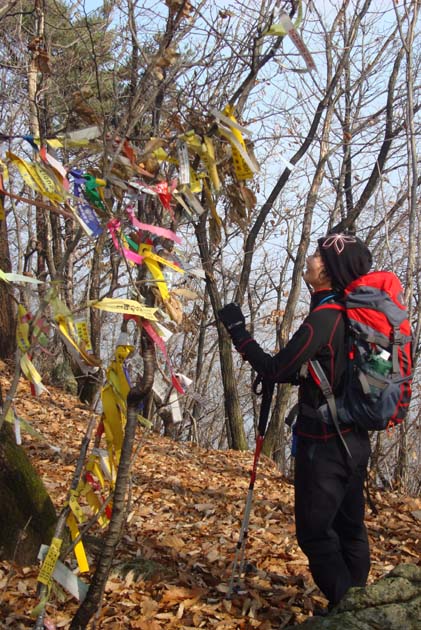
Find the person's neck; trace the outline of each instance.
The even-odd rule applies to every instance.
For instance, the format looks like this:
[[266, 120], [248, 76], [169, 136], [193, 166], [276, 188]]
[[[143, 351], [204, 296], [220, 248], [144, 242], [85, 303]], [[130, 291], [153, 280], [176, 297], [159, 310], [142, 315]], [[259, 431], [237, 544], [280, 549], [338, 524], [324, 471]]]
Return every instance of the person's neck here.
[[329, 284], [325, 283], [327, 284], [322, 284], [315, 287], [313, 287], [313, 293], [318, 293], [322, 291], [333, 291], [333, 287]]
[[330, 287], [322, 289], [314, 290], [311, 296], [310, 309], [311, 310], [322, 303], [330, 299], [334, 299], [336, 296], [336, 292]]

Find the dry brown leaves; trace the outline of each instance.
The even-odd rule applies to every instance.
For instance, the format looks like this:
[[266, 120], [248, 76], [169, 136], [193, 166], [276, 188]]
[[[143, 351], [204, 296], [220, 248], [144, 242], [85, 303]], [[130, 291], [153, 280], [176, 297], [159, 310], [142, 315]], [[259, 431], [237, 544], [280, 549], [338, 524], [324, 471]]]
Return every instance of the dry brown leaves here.
[[[192, 444], [179, 443], [139, 430], [137, 455], [134, 467], [127, 527], [118, 549], [113, 572], [108, 581], [97, 628], [151, 630], [203, 628], [207, 630], [278, 630], [289, 624], [299, 623], [312, 613], [313, 607], [325, 603], [323, 597], [312, 582], [305, 559], [295, 542], [293, 512], [293, 487], [277, 470], [271, 461], [261, 457], [255, 488], [246, 555], [251, 569], [240, 589], [231, 600], [225, 599], [247, 493], [253, 453], [207, 451]], [[42, 476], [58, 510], [63, 504], [73, 471], [81, 441], [90, 417], [89, 411], [59, 390], [49, 387], [51, 396], [43, 395], [41, 399], [32, 398], [25, 382], [20, 386], [15, 410], [47, 438], [44, 442], [24, 434], [24, 443], [33, 463]], [[367, 519], [372, 549], [371, 581], [401, 562], [417, 562], [420, 555], [419, 520], [421, 501], [397, 494], [378, 493], [373, 497], [380, 513], [376, 517], [369, 511]], [[36, 590], [37, 566], [19, 567], [7, 562], [0, 562], [0, 614], [5, 628], [24, 629], [34, 627], [29, 613], [37, 603]], [[67, 628], [77, 607], [77, 601], [57, 587], [47, 607], [46, 629]], [[86, 547], [93, 565], [95, 547]], [[55, 452], [48, 444], [59, 447], [61, 452]], [[68, 565], [75, 567], [73, 557]], [[3, 380], [3, 392], [8, 390]]]

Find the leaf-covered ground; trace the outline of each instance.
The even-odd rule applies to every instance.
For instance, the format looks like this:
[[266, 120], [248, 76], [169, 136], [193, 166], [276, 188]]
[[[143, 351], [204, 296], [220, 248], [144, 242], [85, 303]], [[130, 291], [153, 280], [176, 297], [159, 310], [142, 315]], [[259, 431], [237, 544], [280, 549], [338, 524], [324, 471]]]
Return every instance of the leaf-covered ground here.
[[[225, 598], [247, 493], [253, 453], [225, 452], [206, 450], [189, 443], [177, 443], [139, 428], [128, 512], [128, 525], [117, 552], [113, 572], [108, 581], [102, 608], [96, 623], [97, 628], [150, 630], [203, 628], [207, 630], [277, 630], [306, 619], [315, 607], [326, 602], [312, 582], [305, 559], [294, 540], [293, 487], [267, 458], [261, 457], [256, 481], [246, 556], [251, 569], [240, 591], [229, 601]], [[45, 441], [23, 432], [24, 445], [59, 510], [64, 502], [79, 450], [91, 413], [71, 397], [52, 387], [40, 398], [33, 398], [26, 383], [20, 384], [15, 406], [17, 413], [45, 436]], [[396, 494], [372, 493], [379, 513], [376, 517], [368, 510], [367, 518], [372, 550], [371, 582], [401, 562], [418, 562], [420, 557], [419, 523], [421, 500]], [[38, 566], [19, 567], [3, 561], [0, 566], [0, 627], [16, 630], [34, 627], [30, 612], [38, 602], [36, 595]], [[59, 587], [55, 587], [47, 607], [46, 629], [67, 628], [78, 602]], [[94, 529], [91, 535], [97, 539], [87, 549], [92, 565], [101, 543], [101, 535]], [[7, 391], [6, 379], [2, 378], [3, 393]], [[74, 558], [69, 558], [69, 566], [76, 568]], [[81, 577], [89, 582], [89, 574]]]

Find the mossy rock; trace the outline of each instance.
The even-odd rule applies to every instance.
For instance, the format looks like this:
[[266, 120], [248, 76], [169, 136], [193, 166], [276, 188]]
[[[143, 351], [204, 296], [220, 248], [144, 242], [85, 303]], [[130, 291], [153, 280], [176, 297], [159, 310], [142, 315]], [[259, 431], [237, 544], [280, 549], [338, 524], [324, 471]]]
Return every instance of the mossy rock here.
[[78, 386], [77, 381], [74, 375], [68, 362], [65, 361], [56, 365], [55, 365], [51, 371], [50, 378], [51, 384], [61, 388], [66, 392], [76, 396], [78, 391]]
[[305, 630], [366, 630], [419, 630], [421, 626], [421, 567], [411, 564], [398, 565], [392, 572], [383, 578], [365, 588], [354, 588], [349, 591], [337, 607], [326, 617], [314, 617], [301, 624], [290, 626], [284, 630], [301, 627]]

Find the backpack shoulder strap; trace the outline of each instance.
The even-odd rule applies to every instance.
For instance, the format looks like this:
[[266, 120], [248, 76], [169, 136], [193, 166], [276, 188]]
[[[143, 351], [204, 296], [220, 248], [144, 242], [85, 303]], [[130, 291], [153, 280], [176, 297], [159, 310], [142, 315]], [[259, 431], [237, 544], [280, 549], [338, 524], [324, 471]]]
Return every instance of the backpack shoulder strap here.
[[[321, 390], [323, 395], [326, 400], [335, 429], [338, 435], [341, 440], [346, 452], [351, 459], [352, 456], [340, 430], [336, 403], [334, 395], [329, 381], [325, 373], [318, 360], [310, 360], [308, 363], [308, 371], [316, 384]], [[327, 309], [339, 311], [346, 313], [346, 309], [345, 305], [334, 301], [329, 301], [335, 296], [331, 296], [325, 302], [320, 304], [313, 309], [312, 313]]]
[[314, 381], [321, 391], [326, 400], [336, 432], [340, 438], [348, 456], [352, 459], [352, 456], [341, 432], [339, 424], [337, 408], [334, 395], [328, 379], [318, 360], [309, 360], [309, 371]]

